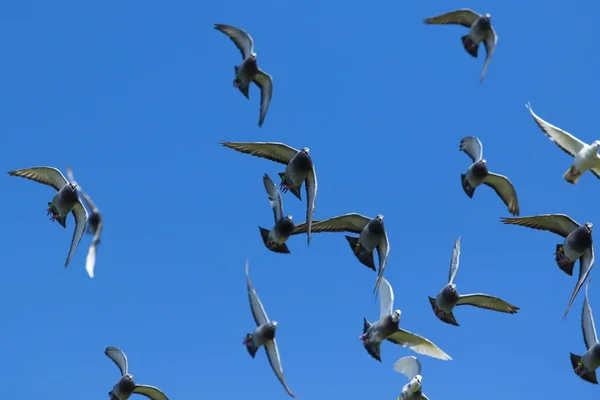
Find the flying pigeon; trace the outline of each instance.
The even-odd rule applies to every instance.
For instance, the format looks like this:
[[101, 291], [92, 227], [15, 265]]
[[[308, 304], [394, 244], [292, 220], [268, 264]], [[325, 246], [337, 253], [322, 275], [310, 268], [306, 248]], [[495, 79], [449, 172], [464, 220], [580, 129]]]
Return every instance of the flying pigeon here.
[[266, 247], [273, 252], [282, 253], [291, 253], [285, 243], [294, 230], [295, 226], [291, 215], [284, 216], [283, 206], [281, 193], [269, 176], [265, 173], [263, 177], [263, 182], [268, 195], [271, 206], [273, 210], [275, 220], [275, 224], [270, 231], [259, 226], [262, 239]]
[[408, 356], [397, 360], [394, 364], [394, 369], [395, 371], [404, 375], [410, 380], [409, 383], [405, 384], [402, 389], [400, 395], [399, 400], [428, 400], [427, 396], [423, 395], [422, 388], [421, 363], [415, 356]]
[[235, 78], [233, 82], [233, 86], [238, 89], [245, 97], [249, 99], [249, 91], [250, 83], [253, 82], [261, 89], [261, 97], [260, 116], [258, 126], [262, 127], [267, 112], [271, 101], [273, 84], [272, 77], [260, 69], [257, 64], [257, 55], [254, 51], [254, 45], [252, 37], [243, 30], [229, 25], [219, 24], [215, 24], [214, 28], [222, 32], [230, 38], [239, 49], [243, 59], [240, 65], [235, 67]]
[[318, 186], [314, 164], [309, 154], [310, 150], [308, 147], [304, 147], [300, 150], [293, 148], [282, 143], [272, 142], [230, 142], [221, 140], [219, 144], [243, 153], [263, 158], [286, 165], [285, 172], [278, 173], [282, 180], [280, 187], [285, 194], [289, 190], [301, 201], [300, 190], [303, 182], [306, 181], [307, 203], [306, 221], [307, 225], [307, 243], [310, 244], [312, 223]]
[[569, 184], [576, 184], [584, 173], [589, 170], [598, 178], [600, 178], [600, 156], [597, 154], [600, 147], [600, 141], [596, 140], [590, 145], [583, 142], [569, 133], [545, 121], [536, 115], [531, 108], [530, 103], [526, 105], [537, 124], [546, 135], [561, 149], [574, 158], [573, 164], [569, 168], [562, 176]]
[[249, 267], [247, 259], [246, 262], [246, 268], [247, 286], [252, 313], [257, 326], [252, 334], [248, 333], [243, 342], [252, 358], [254, 358], [256, 353], [261, 346], [265, 347], [270, 365], [286, 391], [291, 397], [295, 396], [285, 382], [278, 349], [275, 337], [276, 329], [278, 325], [276, 321], [270, 321], [258, 296], [252, 285], [249, 274]]
[[[350, 232], [361, 235], [359, 237], [345, 236], [351, 248], [355, 255], [362, 264], [376, 271], [373, 256], [373, 252], [376, 248], [379, 256], [379, 272], [374, 291], [377, 291], [384, 273], [390, 248], [388, 239], [383, 220], [383, 215], [378, 215], [374, 218], [370, 218], [356, 213], [350, 213], [330, 218], [326, 220], [314, 221], [312, 226], [311, 231], [315, 233], [324, 232]], [[297, 224], [297, 230], [304, 229], [304, 224]]]
[[461, 25], [469, 29], [469, 33], [461, 37], [462, 42], [465, 49], [472, 57], [477, 58], [479, 45], [483, 42], [486, 50], [486, 58], [480, 79], [480, 84], [482, 83], [488, 66], [497, 44], [498, 38], [491, 24], [491, 14], [481, 15], [469, 9], [461, 9], [433, 17], [424, 19], [424, 23], [429, 24], [452, 24]]
[[565, 238], [564, 243], [556, 245], [555, 260], [560, 269], [571, 277], [576, 259], [580, 259], [580, 268], [578, 281], [575, 288], [563, 317], [566, 317], [573, 302], [576, 296], [583, 285], [594, 264], [594, 249], [592, 237], [592, 233], [593, 223], [587, 222], [582, 226], [565, 214], [542, 214], [542, 215], [522, 217], [520, 218], [501, 218], [500, 221], [506, 224], [518, 225], [534, 229], [552, 232]]
[[[86, 260], [86, 270], [91, 278], [93, 278], [96, 259], [96, 247], [100, 242], [100, 238], [103, 226], [103, 220], [100, 211], [88, 195], [82, 190], [81, 186], [77, 184], [77, 189], [87, 206], [91, 211], [88, 221], [87, 233], [95, 235], [90, 246]], [[75, 183], [72, 171], [70, 167], [67, 167], [67, 175], [70, 181]]]
[[69, 182], [59, 170], [53, 167], [42, 166], [10, 171], [7, 174], [24, 178], [53, 187], [57, 192], [50, 203], [48, 203], [47, 215], [52, 215], [51, 221], [58, 221], [60, 225], [66, 228], [66, 216], [72, 211], [76, 224], [68, 256], [65, 263], [65, 269], [69, 264], [71, 259], [77, 247], [83, 236], [88, 218], [88, 214], [78, 195], [77, 186], [76, 182]]
[[468, 197], [472, 198], [476, 188], [482, 184], [484, 184], [494, 189], [497, 194], [503, 201], [512, 215], [519, 216], [519, 206], [516, 192], [511, 182], [505, 176], [492, 173], [488, 169], [486, 160], [482, 158], [482, 143], [477, 137], [471, 136], [462, 139], [460, 143], [459, 150], [464, 152], [472, 159], [473, 163], [467, 170], [465, 174], [461, 174], [461, 181], [463, 189]]
[[380, 301], [380, 319], [372, 325], [365, 317], [364, 322], [363, 334], [359, 337], [368, 353], [375, 359], [381, 362], [380, 353], [380, 344], [386, 339], [401, 346], [410, 348], [417, 353], [429, 356], [443, 360], [451, 360], [451, 357], [426, 338], [420, 336], [405, 330], [399, 328], [399, 322], [401, 314], [400, 310], [392, 311], [393, 307], [394, 296], [392, 288], [386, 279], [382, 277], [379, 289]]
[[110, 400], [127, 400], [134, 393], [142, 395], [152, 400], [168, 400], [166, 395], [156, 387], [136, 384], [133, 379], [133, 375], [129, 374], [128, 369], [128, 361], [126, 356], [122, 350], [116, 347], [107, 347], [104, 352], [117, 366], [119, 368], [122, 375], [109, 393]]
[[471, 305], [480, 308], [492, 310], [511, 314], [515, 314], [519, 308], [499, 298], [480, 293], [474, 294], [460, 295], [456, 289], [454, 281], [459, 266], [460, 254], [460, 236], [455, 243], [451, 259], [448, 284], [439, 292], [436, 298], [429, 297], [429, 300], [435, 314], [440, 320], [451, 325], [459, 326], [453, 314], [453, 310], [455, 306], [466, 305]]
[[584, 336], [584, 340], [587, 350], [581, 357], [570, 352], [570, 358], [572, 366], [576, 374], [584, 380], [593, 384], [598, 384], [595, 370], [600, 366], [600, 345], [595, 328], [592, 312], [588, 298], [588, 289], [591, 279], [586, 283], [586, 291], [582, 314], [582, 328]]

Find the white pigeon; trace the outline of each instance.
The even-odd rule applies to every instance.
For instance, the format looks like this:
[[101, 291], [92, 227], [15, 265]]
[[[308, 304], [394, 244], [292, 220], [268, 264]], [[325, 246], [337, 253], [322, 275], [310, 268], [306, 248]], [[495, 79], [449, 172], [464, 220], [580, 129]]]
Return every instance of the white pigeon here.
[[423, 393], [422, 388], [421, 363], [415, 356], [408, 356], [397, 360], [394, 364], [394, 369], [395, 371], [404, 375], [409, 379], [409, 383], [405, 384], [402, 389], [398, 400], [429, 400]]

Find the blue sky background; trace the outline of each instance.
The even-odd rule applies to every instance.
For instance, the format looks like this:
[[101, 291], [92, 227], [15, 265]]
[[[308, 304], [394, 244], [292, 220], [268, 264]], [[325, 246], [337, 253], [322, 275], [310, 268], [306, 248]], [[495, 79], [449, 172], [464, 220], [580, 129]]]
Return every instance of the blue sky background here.
[[[280, 141], [295, 147], [310, 146], [320, 183], [314, 218], [321, 219], [348, 212], [385, 216], [391, 249], [386, 276], [394, 288], [403, 328], [428, 337], [454, 358], [449, 362], [422, 356], [424, 390], [430, 399], [593, 398], [599, 389], [574, 375], [568, 355], [585, 351], [580, 324], [583, 291], [566, 320], [560, 320], [577, 279], [561, 272], [553, 261], [557, 235], [499, 224], [498, 218], [509, 213], [491, 188], [481, 187], [470, 200], [458, 182], [471, 160], [457, 149], [462, 136], [478, 135], [491, 170], [509, 177], [517, 189], [522, 214], [567, 213], [579, 222], [598, 222], [598, 180], [589, 172], [573, 187], [561, 178], [572, 160], [545, 137], [524, 107], [529, 100], [537, 114], [589, 143], [596, 139], [599, 55], [595, 51], [596, 5], [550, 1], [391, 2], [256, 1], [98, 2], [22, 0], [3, 4], [0, 20], [3, 60], [0, 66], [0, 171], [41, 165], [72, 166], [76, 178], [104, 212], [105, 228], [93, 280], [83, 268], [91, 236], [84, 237], [67, 271], [63, 267], [75, 223], [69, 216], [66, 229], [48, 221], [45, 211], [54, 191], [33, 182], [3, 175], [0, 300], [3, 397], [17, 399], [53, 399], [104, 398], [120, 374], [103, 352], [107, 345], [124, 349], [137, 382], [159, 386], [171, 399], [212, 398], [287, 399], [262, 350], [253, 361], [242, 345], [243, 336], [254, 329], [245, 285], [244, 264], [248, 257], [253, 283], [270, 317], [280, 323], [277, 336], [287, 383], [300, 399], [394, 399], [408, 380], [391, 369], [395, 360], [415, 352], [384, 342], [381, 364], [371, 358], [359, 343], [363, 316], [375, 320], [380, 309], [370, 296], [376, 275], [356, 260], [342, 234], [315, 234], [308, 249], [305, 236], [290, 239], [291, 256], [272, 253], [263, 246], [257, 226], [272, 227], [272, 213], [260, 178], [266, 171], [275, 181], [283, 166], [220, 147], [217, 141]], [[436, 320], [427, 299], [444, 286], [453, 243], [460, 234], [463, 250], [457, 281], [459, 291], [495, 294], [522, 308], [516, 316], [465, 307], [456, 311], [459, 329]], [[215, 22], [240, 26], [253, 36], [260, 66], [274, 77], [274, 98], [262, 129], [257, 127], [260, 93], [254, 85], [248, 101], [232, 87], [233, 66], [241, 61], [239, 52], [226, 36], [212, 28]], [[490, 13], [500, 41], [482, 86], [478, 84], [484, 57], [474, 60], [463, 49], [459, 38], [467, 32], [460, 26], [425, 26], [421, 19], [463, 7]], [[299, 222], [304, 220], [305, 204], [287, 193], [283, 206]], [[590, 285], [590, 304], [600, 309], [600, 281]]]

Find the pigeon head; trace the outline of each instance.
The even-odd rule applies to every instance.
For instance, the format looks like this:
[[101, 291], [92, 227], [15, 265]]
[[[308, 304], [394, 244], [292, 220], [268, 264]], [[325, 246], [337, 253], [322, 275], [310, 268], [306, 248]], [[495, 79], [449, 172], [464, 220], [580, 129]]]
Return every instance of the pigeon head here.
[[593, 142], [592, 145], [592, 146], [596, 148], [600, 148], [600, 140], [597, 140]]
[[401, 313], [401, 311], [400, 310], [396, 310], [392, 313], [391, 318], [394, 323], [398, 323], [400, 319]]
[[491, 24], [491, 14], [488, 13], [481, 17], [481, 21], [484, 26], [490, 26]]
[[300, 150], [307, 155], [309, 154], [310, 150], [308, 147], [304, 147]]
[[288, 236], [291, 235], [295, 227], [293, 220], [291, 215], [289, 215], [284, 217], [277, 223], [279, 232], [284, 235]]
[[593, 228], [593, 224], [589, 222], [586, 222], [584, 225], [584, 226], [589, 233], [591, 234]]
[[473, 164], [473, 168], [472, 169], [473, 173], [475, 176], [480, 178], [485, 177], [488, 173], [487, 162], [485, 159], [481, 159]]
[[127, 374], [120, 379], [119, 384], [119, 392], [124, 393], [132, 393], [135, 388], [136, 385], [133, 379], [133, 375], [129, 374]]
[[276, 321], [272, 321], [265, 325], [263, 335], [266, 339], [271, 340], [275, 339], [275, 332], [277, 327], [277, 323]]
[[421, 387], [422, 377], [421, 375], [416, 375], [411, 381], [409, 385], [409, 391], [412, 393], [420, 391]]
[[250, 58], [254, 61], [258, 60], [257, 59], [257, 55], [256, 53], [252, 53], [250, 56]]
[[69, 203], [73, 203], [77, 201], [78, 199], [77, 184], [72, 182], [66, 185], [62, 191], [62, 197], [65, 201]]

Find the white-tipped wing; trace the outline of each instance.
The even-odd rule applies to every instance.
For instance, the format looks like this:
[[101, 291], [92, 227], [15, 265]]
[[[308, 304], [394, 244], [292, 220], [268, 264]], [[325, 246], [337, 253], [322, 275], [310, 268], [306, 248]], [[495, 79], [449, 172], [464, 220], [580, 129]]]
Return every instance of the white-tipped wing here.
[[251, 308], [252, 313], [257, 326], [263, 325], [269, 321], [268, 317], [260, 300], [257, 294], [252, 285], [249, 274], [249, 265], [247, 260], [246, 262], [246, 266], [247, 286]]
[[64, 187], [68, 182], [62, 173], [58, 169], [51, 167], [42, 166], [10, 171], [7, 173], [12, 176], [16, 176], [35, 181], [52, 187], [58, 191]]
[[128, 361], [126, 355], [120, 348], [110, 346], [106, 348], [104, 353], [116, 364], [120, 371], [122, 376], [128, 375]]
[[519, 216], [519, 206], [517, 197], [516, 192], [512, 184], [508, 178], [502, 175], [491, 173], [493, 172], [488, 172], [488, 174], [484, 179], [483, 183], [492, 188], [493, 188], [498, 195], [503, 201], [508, 208], [508, 211], [515, 216]]
[[446, 13], [433, 17], [424, 19], [424, 23], [429, 24], [455, 24], [470, 28], [471, 26], [480, 16], [479, 14], [469, 9], [461, 9]]
[[460, 295], [459, 299], [456, 305], [470, 305], [475, 307], [513, 314], [517, 312], [519, 308], [497, 297], [492, 296], [485, 294], [479, 293], [474, 294]]
[[388, 254], [389, 256], [390, 247], [386, 229], [384, 231], [384, 235], [378, 245], [377, 249], [379, 260], [379, 268], [378, 275], [374, 289], [374, 293], [377, 293], [380, 285], [383, 278], [384, 271], [387, 264]]
[[400, 329], [386, 339], [401, 346], [409, 348], [417, 353], [443, 360], [449, 360], [453, 359], [433, 343], [427, 339], [423, 337], [402, 329]]
[[459, 146], [459, 150], [464, 152], [471, 158], [474, 163], [482, 159], [482, 143], [478, 138], [473, 136], [469, 136], [462, 139]]
[[280, 191], [268, 175], [265, 172], [263, 179], [264, 186], [267, 192], [270, 204], [274, 213], [275, 222], [277, 223], [283, 216], [284, 211], [283, 210], [282, 197]]
[[152, 400], [168, 400], [167, 396], [161, 391], [157, 388], [152, 386], [144, 385], [136, 385], [136, 386], [133, 392], [147, 397]]
[[398, 360], [394, 363], [394, 369], [395, 371], [404, 375], [411, 381], [416, 375], [421, 375], [421, 363], [416, 357], [412, 356], [408, 356], [402, 358]]
[[65, 263], [65, 268], [69, 265], [70, 261], [82, 238], [84, 234], [88, 218], [88, 213], [83, 204], [79, 199], [72, 211], [76, 223], [69, 252], [67, 259]]
[[541, 214], [543, 215], [521, 217], [517, 218], [500, 218], [501, 222], [507, 224], [518, 225], [538, 230], [543, 230], [555, 233], [565, 238], [574, 230], [580, 226], [578, 223], [566, 215], [562, 214]]
[[220, 144], [224, 146], [235, 150], [239, 152], [267, 159], [279, 163], [287, 165], [290, 160], [299, 152], [295, 149], [282, 143], [274, 142], [230, 142], [221, 140]]
[[391, 314], [393, 309], [394, 295], [392, 287], [386, 279], [382, 277], [379, 288], [380, 306], [380, 318], [385, 316]]
[[592, 310], [589, 304], [588, 297], [588, 290], [591, 279], [590, 277], [586, 285], [586, 290], [585, 297], [582, 314], [582, 328], [584, 336], [584, 340], [587, 348], [588, 349], [598, 342], [597, 333], [595, 328], [595, 324], [593, 318]]
[[483, 42], [486, 50], [486, 57], [482, 71], [480, 79], [480, 84], [482, 83], [489, 64], [496, 47], [498, 38], [493, 27], [490, 26], [490, 33], [486, 37]]
[[259, 69], [254, 79], [255, 84], [261, 89], [261, 100], [259, 120], [258, 126], [260, 127], [263, 125], [270, 103], [272, 97], [273, 85], [272, 77], [270, 75]]
[[279, 354], [277, 344], [275, 339], [267, 342], [265, 345], [269, 362], [273, 370], [286, 391], [291, 397], [296, 397], [290, 389], [285, 381], [282, 368]]
[[459, 267], [460, 255], [460, 235], [456, 240], [453, 248], [451, 260], [449, 272], [449, 278], [448, 283], [453, 283], [453, 282], [455, 278]]
[[536, 115], [532, 109], [529, 102], [526, 106], [529, 110], [536, 123], [547, 136], [561, 149], [568, 154], [574, 157], [585, 145], [583, 142], [569, 133], [547, 122]]
[[233, 41], [236, 46], [240, 50], [243, 60], [253, 53], [253, 40], [250, 35], [243, 30], [229, 25], [221, 24], [215, 24], [214, 28], [220, 31], [225, 34]]
[[98, 244], [100, 240], [100, 236], [102, 231], [103, 223], [101, 219], [97, 226], [95, 234], [89, 249], [88, 254], [86, 258], [86, 270], [91, 279], [94, 277], [94, 273], [96, 258], [96, 249]]
[[563, 316], [564, 319], [569, 311], [575, 298], [586, 280], [594, 264], [594, 249], [593, 245], [586, 249], [583, 254], [580, 258], [580, 268], [579, 272], [578, 281], [570, 299], [568, 306]]

